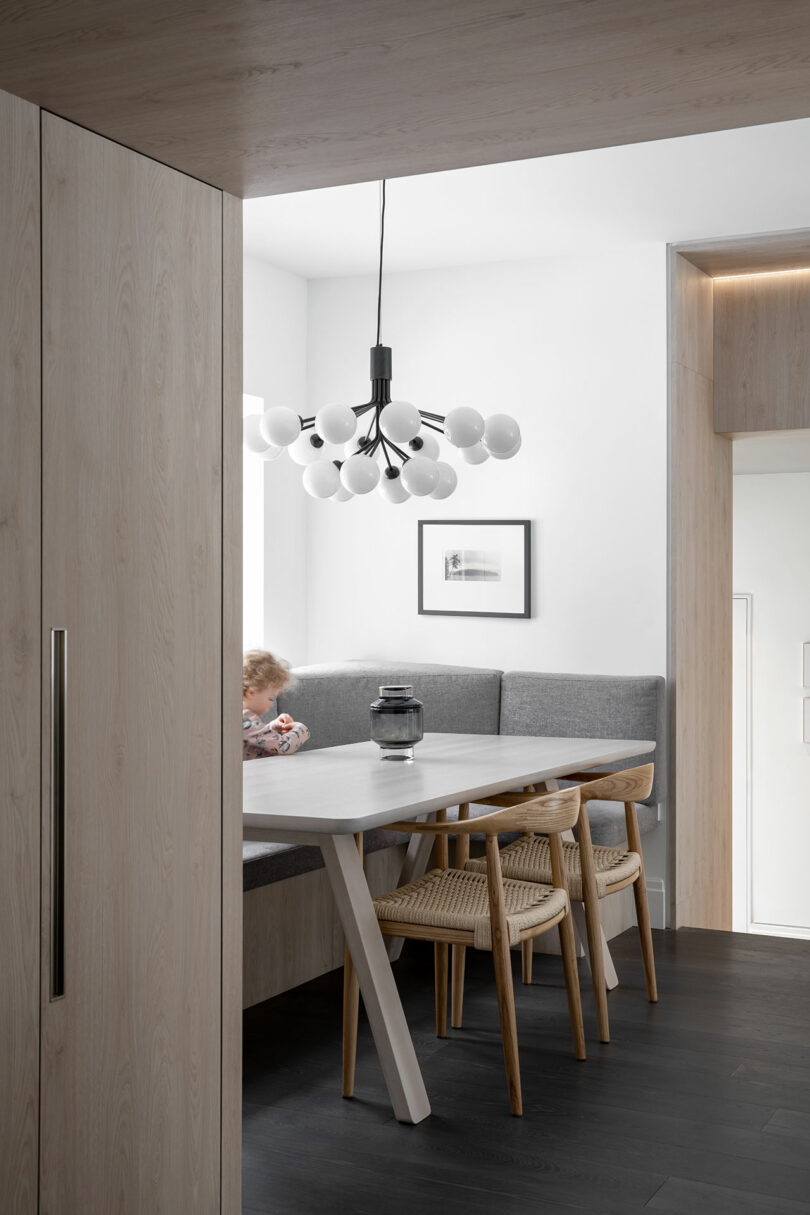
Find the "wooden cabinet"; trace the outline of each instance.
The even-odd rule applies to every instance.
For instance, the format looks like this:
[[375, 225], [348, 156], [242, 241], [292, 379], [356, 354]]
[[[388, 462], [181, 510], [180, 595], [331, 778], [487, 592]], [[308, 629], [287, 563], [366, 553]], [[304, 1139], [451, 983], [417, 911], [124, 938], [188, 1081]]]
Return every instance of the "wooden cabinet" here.
[[[238, 295], [238, 210], [229, 199], [228, 259], [225, 254], [222, 192], [43, 111], [36, 202], [41, 198], [41, 398], [34, 408], [36, 439], [20, 456], [32, 494], [32, 533], [39, 542], [41, 500], [41, 559], [21, 563], [35, 571], [34, 622], [42, 652], [29, 660], [42, 726], [28, 724], [41, 782], [41, 818], [32, 860], [20, 877], [40, 921], [36, 1016], [29, 1001], [17, 1018], [39, 1049], [39, 1209], [43, 1215], [136, 1215], [238, 1211], [238, 1170], [224, 1155], [238, 1152], [238, 1014], [241, 984], [222, 943], [239, 938], [231, 887], [242, 875], [233, 841], [241, 825], [238, 801], [223, 814], [223, 789], [234, 797], [239, 751], [237, 692], [239, 637], [232, 624], [239, 601], [225, 581], [239, 578], [224, 530], [238, 525], [231, 482], [241, 403], [236, 365], [241, 334], [222, 304]], [[32, 1200], [0, 1192], [0, 1209], [36, 1211], [36, 1183]], [[233, 729], [223, 728], [223, 698], [234, 715]]]

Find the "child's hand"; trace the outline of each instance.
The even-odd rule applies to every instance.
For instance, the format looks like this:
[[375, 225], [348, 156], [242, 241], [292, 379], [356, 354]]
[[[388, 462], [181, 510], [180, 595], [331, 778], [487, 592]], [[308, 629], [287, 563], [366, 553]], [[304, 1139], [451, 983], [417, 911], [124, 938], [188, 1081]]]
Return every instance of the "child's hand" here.
[[294, 719], [288, 714], [280, 714], [271, 724], [273, 728], [284, 734], [288, 733], [294, 727]]

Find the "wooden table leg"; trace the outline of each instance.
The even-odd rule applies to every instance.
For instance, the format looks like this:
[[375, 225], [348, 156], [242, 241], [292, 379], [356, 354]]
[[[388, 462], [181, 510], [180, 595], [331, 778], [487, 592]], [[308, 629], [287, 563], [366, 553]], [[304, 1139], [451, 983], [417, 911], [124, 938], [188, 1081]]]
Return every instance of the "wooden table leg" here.
[[430, 1114], [430, 1106], [410, 1034], [377, 921], [365, 876], [353, 837], [349, 835], [322, 836], [319, 842], [359, 984], [395, 1116], [401, 1122], [418, 1123]]
[[[428, 834], [414, 834], [410, 838], [406, 854], [397, 884], [397, 886], [403, 886], [424, 875], [435, 840], [435, 836]], [[387, 937], [385, 942], [388, 956], [391, 962], [399, 959], [404, 943], [404, 937]], [[420, 815], [416, 821], [432, 820], [436, 815]]]

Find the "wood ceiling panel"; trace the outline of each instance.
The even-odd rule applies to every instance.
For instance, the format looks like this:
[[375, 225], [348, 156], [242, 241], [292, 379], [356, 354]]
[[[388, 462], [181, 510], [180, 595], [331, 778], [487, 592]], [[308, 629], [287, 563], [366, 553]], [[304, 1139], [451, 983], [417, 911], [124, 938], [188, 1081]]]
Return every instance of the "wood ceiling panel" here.
[[759, 274], [809, 268], [810, 264], [810, 228], [783, 232], [762, 234], [749, 237], [691, 242], [675, 246], [675, 250], [710, 277]]
[[243, 197], [546, 155], [810, 116], [810, 4], [797, 0], [533, 0], [232, 0], [16, 0], [0, 5], [0, 87]]

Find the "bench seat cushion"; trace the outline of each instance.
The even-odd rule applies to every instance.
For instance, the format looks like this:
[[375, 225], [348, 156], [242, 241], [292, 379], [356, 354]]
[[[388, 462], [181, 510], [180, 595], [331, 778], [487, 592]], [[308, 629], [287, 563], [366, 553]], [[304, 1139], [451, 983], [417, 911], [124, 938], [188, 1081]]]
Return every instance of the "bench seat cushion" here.
[[[321, 851], [317, 846], [295, 844], [243, 841], [243, 891], [248, 891], [324, 867]], [[369, 853], [407, 841], [408, 837], [382, 829], [375, 829], [364, 833], [364, 851]]]

